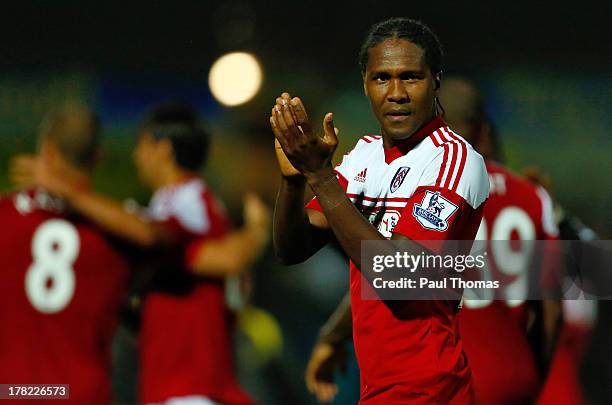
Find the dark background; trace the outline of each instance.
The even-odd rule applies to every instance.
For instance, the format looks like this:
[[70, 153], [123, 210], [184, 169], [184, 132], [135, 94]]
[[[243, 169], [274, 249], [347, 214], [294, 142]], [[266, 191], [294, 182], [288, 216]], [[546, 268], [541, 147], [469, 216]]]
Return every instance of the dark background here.
[[[148, 108], [164, 99], [182, 98], [198, 106], [213, 137], [213, 152], [204, 176], [226, 201], [236, 222], [240, 222], [241, 196], [246, 190], [256, 190], [272, 203], [279, 176], [274, 159], [268, 117], [275, 98], [283, 89], [302, 97], [314, 120], [320, 120], [325, 112], [334, 111], [341, 138], [340, 154], [351, 147], [360, 135], [378, 130], [362, 91], [357, 55], [368, 26], [390, 16], [404, 16], [421, 19], [436, 32], [445, 48], [445, 73], [466, 75], [477, 82], [485, 94], [487, 112], [500, 130], [507, 165], [516, 170], [533, 164], [552, 176], [554, 197], [606, 239], [612, 237], [611, 136], [612, 55], [610, 44], [611, 2], [456, 1], [420, 2], [242, 1], [90, 2], [64, 1], [44, 2], [4, 2], [0, 10], [0, 190], [9, 190], [6, 172], [10, 155], [33, 151], [39, 123], [45, 114], [67, 102], [85, 102], [100, 112], [105, 128], [104, 156], [96, 173], [96, 188], [118, 198], [134, 197], [144, 203], [150, 192], [138, 183], [131, 160], [136, 125]], [[263, 259], [256, 269], [254, 302], [262, 309], [243, 315], [239, 348], [242, 380], [264, 405], [311, 403], [302, 380], [306, 360], [318, 329], [347, 288], [348, 278], [343, 259], [330, 250], [297, 269], [282, 269], [271, 256]], [[234, 109], [221, 106], [211, 96], [206, 79], [212, 63], [225, 52], [249, 51], [259, 59], [265, 76], [262, 88], [253, 100]], [[134, 336], [122, 329], [115, 353], [119, 365], [116, 378], [119, 403], [134, 401]], [[344, 396], [337, 403], [354, 403], [359, 380], [354, 365], [341, 390]]]

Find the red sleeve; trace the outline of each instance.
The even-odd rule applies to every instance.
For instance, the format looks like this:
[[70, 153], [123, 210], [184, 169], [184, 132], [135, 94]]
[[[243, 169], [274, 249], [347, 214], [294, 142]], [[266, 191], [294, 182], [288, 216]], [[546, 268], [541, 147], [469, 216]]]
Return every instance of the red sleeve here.
[[[406, 205], [393, 232], [398, 233], [412, 240], [421, 241], [468, 240], [474, 240], [482, 218], [485, 203], [480, 204], [479, 208], [473, 209], [463, 198], [453, 191], [446, 188], [426, 186], [422, 186], [417, 189]], [[441, 249], [442, 243], [428, 242], [426, 247], [438, 253]]]
[[323, 210], [317, 198], [318, 197], [313, 197], [305, 206], [306, 209], [313, 209], [320, 212], [323, 212]]
[[201, 182], [195, 181], [190, 181], [171, 190], [162, 192], [158, 198], [153, 197], [152, 217], [157, 219], [158, 224], [165, 227], [174, 237], [178, 244], [183, 245], [190, 242], [194, 239], [202, 237], [215, 237], [226, 231], [224, 224], [225, 213], [221, 203], [216, 198], [211, 190]]
[[172, 235], [174, 241], [175, 241], [179, 244], [183, 244], [196, 236], [195, 234], [187, 230], [176, 217], [173, 216], [163, 221], [156, 221], [157, 224], [166, 228], [168, 232]]
[[188, 240], [185, 251], [185, 261], [188, 268], [193, 268], [195, 260], [200, 249], [210, 240], [218, 239], [222, 238], [231, 231], [232, 225], [226, 213], [225, 208], [221, 201], [216, 198], [212, 193], [207, 193], [204, 197], [206, 201], [207, 218], [210, 220], [210, 227], [204, 235], [197, 235]]

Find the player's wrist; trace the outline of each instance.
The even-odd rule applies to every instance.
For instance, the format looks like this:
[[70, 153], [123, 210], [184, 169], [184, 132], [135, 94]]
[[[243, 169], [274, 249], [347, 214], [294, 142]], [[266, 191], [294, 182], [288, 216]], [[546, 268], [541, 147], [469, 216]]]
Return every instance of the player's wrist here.
[[249, 246], [255, 251], [260, 251], [267, 242], [268, 236], [268, 230], [266, 225], [260, 224], [251, 224], [245, 229], [247, 238], [249, 242]]
[[308, 184], [312, 187], [323, 185], [331, 181], [336, 179], [336, 175], [332, 167], [330, 165], [329, 167], [325, 167], [316, 171], [307, 173], [305, 175], [306, 180]]
[[293, 175], [283, 175], [282, 177], [282, 181], [288, 186], [295, 188], [301, 188], [305, 187], [307, 181], [305, 176], [301, 174], [295, 174]]
[[72, 201], [79, 198], [81, 194], [85, 192], [85, 188], [77, 186], [76, 184], [71, 184], [67, 182], [58, 182], [58, 183], [53, 192], [57, 194], [61, 197], [67, 200]]

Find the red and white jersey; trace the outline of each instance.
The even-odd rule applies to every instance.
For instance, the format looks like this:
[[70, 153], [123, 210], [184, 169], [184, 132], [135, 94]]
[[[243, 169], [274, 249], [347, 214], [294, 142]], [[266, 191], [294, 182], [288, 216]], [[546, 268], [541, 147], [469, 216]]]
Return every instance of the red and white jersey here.
[[[487, 162], [487, 169], [490, 181], [490, 195], [484, 211], [484, 216], [476, 239], [483, 240], [493, 240], [496, 246], [489, 245], [487, 251], [488, 268], [495, 274], [494, 278], [507, 281], [497, 300], [473, 300], [465, 299], [459, 320], [464, 345], [474, 376], [474, 384], [478, 399], [484, 404], [532, 403], [537, 397], [540, 381], [533, 352], [526, 338], [527, 312], [525, 301], [528, 289], [528, 266], [518, 275], [514, 266], [508, 268], [508, 263], [515, 263], [516, 255], [527, 254], [510, 247], [511, 240], [555, 240], [559, 235], [554, 219], [552, 200], [544, 189], [514, 174], [496, 163]], [[501, 248], [507, 240], [508, 249]]]
[[[490, 195], [477, 236], [478, 240], [495, 241], [495, 247], [488, 243], [488, 266], [495, 278], [504, 280], [504, 288], [496, 297], [512, 309], [517, 321], [522, 327], [526, 327], [525, 300], [527, 295], [529, 278], [525, 271], [518, 274], [515, 268], [508, 267], [517, 257], [525, 254], [519, 245], [510, 241], [522, 241], [542, 240], [557, 241], [559, 232], [555, 220], [552, 200], [544, 188], [538, 186], [523, 178], [518, 176], [496, 163], [488, 161], [487, 166], [491, 187]], [[551, 279], [551, 273], [558, 270], [558, 257], [544, 257], [539, 260], [541, 271], [540, 279]], [[492, 300], [480, 300], [467, 303], [466, 308], [478, 308], [488, 306]], [[526, 258], [525, 263], [531, 263]]]
[[[140, 341], [141, 370], [140, 375], [140, 402], [146, 404], [163, 402], [172, 398], [200, 396], [226, 405], [247, 405], [253, 402], [240, 388], [234, 375], [232, 347], [232, 317], [225, 304], [224, 283], [223, 278], [200, 278], [192, 277], [190, 288], [182, 292], [154, 291], [146, 296], [143, 307]], [[222, 205], [201, 179], [193, 178], [179, 184], [158, 190], [152, 198], [148, 211], [150, 219], [169, 225], [180, 242], [178, 255], [164, 261], [172, 269], [163, 269], [171, 276], [184, 278], [193, 251], [207, 240], [222, 237], [230, 230], [230, 223]]]
[[[126, 292], [128, 271], [126, 262], [98, 229], [81, 219], [67, 214], [59, 200], [53, 199], [42, 190], [20, 193], [0, 199], [0, 222], [4, 230], [0, 233], [0, 262], [2, 266], [0, 290], [0, 381], [4, 384], [70, 384], [70, 404], [111, 404], [110, 384], [111, 342], [118, 320], [119, 308]], [[40, 400], [35, 403], [56, 403]]]
[[[450, 130], [439, 116], [427, 124], [401, 144], [385, 150], [381, 136], [364, 136], [336, 169], [341, 184], [345, 187], [347, 195], [362, 213], [367, 216], [380, 233], [389, 238], [396, 232], [416, 241], [473, 240], [481, 220], [485, 201], [488, 195], [489, 184], [483, 159], [464, 139]], [[354, 342], [361, 373], [361, 404], [450, 403], [472, 403], [471, 374], [463, 351], [455, 317], [459, 305], [453, 301], [386, 301], [362, 299], [362, 283], [367, 283], [357, 268], [351, 263], [350, 286]], [[306, 207], [322, 210], [315, 198]], [[428, 248], [435, 250], [441, 246], [429, 243]]]

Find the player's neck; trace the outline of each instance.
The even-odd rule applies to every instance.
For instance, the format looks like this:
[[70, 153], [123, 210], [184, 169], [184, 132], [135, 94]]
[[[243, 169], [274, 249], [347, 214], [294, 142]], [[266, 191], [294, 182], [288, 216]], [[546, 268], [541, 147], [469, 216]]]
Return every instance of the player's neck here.
[[65, 164], [57, 164], [55, 170], [58, 175], [71, 184], [82, 190], [87, 190], [91, 188], [91, 178], [90, 174], [81, 170], [73, 168]]
[[193, 178], [195, 174], [175, 166], [169, 166], [163, 172], [159, 179], [158, 188], [166, 187], [176, 185], [184, 182], [186, 179]]
[[383, 147], [386, 149], [390, 149], [404, 144], [412, 138], [416, 134], [417, 134], [432, 121], [437, 118], [436, 112], [432, 112], [431, 116], [425, 120], [414, 130], [410, 133], [404, 136], [396, 137], [392, 137], [385, 133], [384, 129], [381, 129], [381, 133], [383, 140]]

